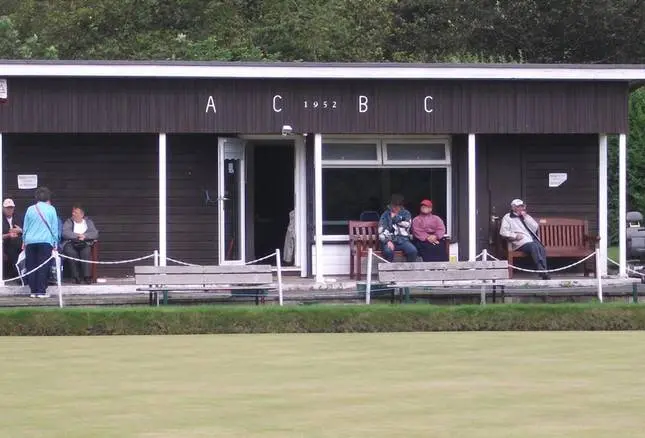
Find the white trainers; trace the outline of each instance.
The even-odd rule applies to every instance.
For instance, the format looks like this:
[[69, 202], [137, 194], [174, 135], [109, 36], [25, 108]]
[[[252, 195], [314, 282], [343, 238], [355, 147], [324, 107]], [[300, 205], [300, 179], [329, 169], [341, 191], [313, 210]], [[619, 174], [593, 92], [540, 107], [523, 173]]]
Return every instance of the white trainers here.
[[30, 297], [33, 298], [49, 298], [50, 296], [50, 295], [46, 293], [47, 294], [30, 294]]

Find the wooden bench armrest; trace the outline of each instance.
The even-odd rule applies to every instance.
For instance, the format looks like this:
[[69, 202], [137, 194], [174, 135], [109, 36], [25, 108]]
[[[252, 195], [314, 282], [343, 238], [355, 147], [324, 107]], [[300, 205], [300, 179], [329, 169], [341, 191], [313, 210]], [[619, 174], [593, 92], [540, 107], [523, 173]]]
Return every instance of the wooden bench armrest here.
[[600, 240], [601, 239], [599, 235], [595, 234], [587, 234], [589, 235], [585, 235], [584, 238], [587, 243], [592, 244], [595, 246]]

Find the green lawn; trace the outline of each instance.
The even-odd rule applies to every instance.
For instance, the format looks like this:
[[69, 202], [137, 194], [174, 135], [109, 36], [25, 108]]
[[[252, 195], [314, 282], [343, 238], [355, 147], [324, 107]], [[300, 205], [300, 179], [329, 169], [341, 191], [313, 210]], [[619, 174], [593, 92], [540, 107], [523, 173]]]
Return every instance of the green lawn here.
[[[608, 258], [609, 258], [617, 262], [619, 262], [619, 249], [616, 245], [612, 247], [608, 247], [608, 253], [607, 251]], [[616, 268], [616, 266], [610, 262], [608, 262], [608, 266], [611, 267]]]
[[642, 369], [645, 359], [645, 332], [608, 332], [470, 333], [343, 334], [163, 336], [129, 337], [0, 338], [0, 420], [2, 437], [300, 437], [586, 437], [642, 437], [645, 429], [645, 374]]

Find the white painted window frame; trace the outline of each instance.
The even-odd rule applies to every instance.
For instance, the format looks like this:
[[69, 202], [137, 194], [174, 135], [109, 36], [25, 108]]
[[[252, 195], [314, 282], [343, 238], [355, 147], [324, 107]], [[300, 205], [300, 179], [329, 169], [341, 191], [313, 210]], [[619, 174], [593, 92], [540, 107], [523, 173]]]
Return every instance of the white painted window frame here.
[[[350, 167], [354, 168], [359, 167], [380, 167], [382, 162], [382, 151], [381, 144], [378, 138], [374, 137], [362, 138], [364, 137], [323, 137], [323, 155], [322, 164], [323, 168], [328, 167]], [[366, 144], [373, 145], [376, 150], [376, 160], [324, 160], [324, 153], [325, 145], [330, 144], [347, 144], [345, 143], [360, 144]]]
[[[378, 147], [378, 156], [382, 158], [385, 154], [383, 153], [388, 143], [405, 143], [416, 144], [423, 143], [444, 144], [446, 148], [446, 160], [424, 160], [416, 161], [394, 160], [387, 163], [383, 159], [379, 163], [364, 161], [322, 160], [322, 168], [363, 168], [388, 169], [423, 168], [427, 169], [438, 168], [446, 168], [446, 189], [447, 193], [446, 204], [446, 216], [445, 220], [447, 236], [452, 236], [453, 201], [452, 197], [453, 185], [452, 163], [451, 159], [452, 143], [450, 136], [432, 136], [422, 135], [388, 136], [360, 135], [336, 135], [332, 136], [323, 136], [322, 144], [337, 143], [376, 143]], [[349, 241], [349, 235], [322, 235], [322, 242], [342, 242]]]
[[[403, 138], [397, 137], [386, 137], [380, 139], [382, 152], [383, 164], [384, 167], [398, 167], [402, 166], [409, 167], [421, 167], [426, 168], [439, 167], [443, 167], [451, 165], [451, 137], [424, 137], [416, 138], [407, 136]], [[387, 150], [389, 144], [396, 144], [423, 144], [444, 145], [445, 157], [443, 160], [397, 160], [388, 158]]]

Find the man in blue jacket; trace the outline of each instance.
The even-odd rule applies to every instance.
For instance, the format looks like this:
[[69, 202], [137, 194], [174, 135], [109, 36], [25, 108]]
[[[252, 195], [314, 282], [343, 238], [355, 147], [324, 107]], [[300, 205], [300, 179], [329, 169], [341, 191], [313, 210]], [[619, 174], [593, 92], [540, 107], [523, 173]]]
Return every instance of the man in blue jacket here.
[[[56, 250], [60, 239], [59, 232], [59, 220], [56, 210], [51, 204], [51, 191], [45, 187], [39, 187], [36, 192], [36, 203], [28, 208], [24, 218], [23, 235], [23, 241], [25, 246], [26, 270], [29, 272], [44, 263]], [[50, 271], [50, 263], [43, 266], [35, 272], [29, 275], [27, 279], [31, 292], [31, 297], [47, 297], [48, 278]]]
[[378, 228], [379, 237], [382, 247], [384, 258], [389, 261], [393, 261], [394, 255], [394, 251], [403, 251], [408, 262], [415, 262], [417, 258], [418, 250], [412, 243], [410, 230], [412, 220], [410, 212], [403, 207], [404, 199], [402, 195], [398, 194], [392, 194], [389, 208], [381, 215]]

